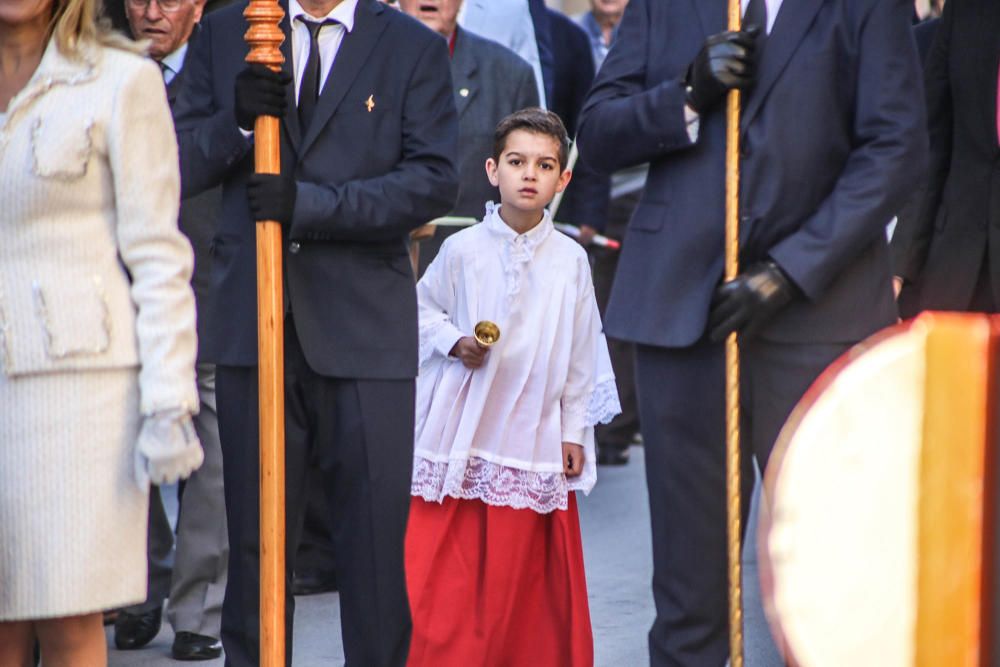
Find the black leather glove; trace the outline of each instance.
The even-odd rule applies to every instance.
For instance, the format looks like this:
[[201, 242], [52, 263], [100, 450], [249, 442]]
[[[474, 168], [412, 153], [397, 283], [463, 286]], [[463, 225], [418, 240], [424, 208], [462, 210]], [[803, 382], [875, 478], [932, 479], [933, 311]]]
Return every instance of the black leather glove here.
[[746, 89], [752, 87], [756, 77], [756, 48], [760, 29], [754, 25], [738, 32], [729, 31], [716, 34], [707, 38], [701, 50], [689, 67], [686, 78], [688, 105], [697, 112], [702, 113], [717, 105], [730, 89]]
[[274, 72], [264, 65], [251, 64], [237, 75], [235, 83], [235, 116], [239, 127], [247, 131], [253, 130], [255, 121], [258, 116], [273, 116], [279, 118], [284, 116], [287, 106], [286, 91], [292, 77], [284, 71]]
[[297, 186], [295, 181], [290, 175], [256, 174], [250, 176], [247, 187], [248, 202], [254, 220], [259, 222], [264, 221], [275, 221], [284, 226], [290, 225], [293, 216], [297, 192]]
[[769, 261], [754, 265], [734, 279], [719, 286], [713, 296], [709, 318], [710, 340], [717, 342], [723, 341], [732, 331], [738, 331], [745, 336], [755, 332], [798, 294], [798, 289], [774, 262]]

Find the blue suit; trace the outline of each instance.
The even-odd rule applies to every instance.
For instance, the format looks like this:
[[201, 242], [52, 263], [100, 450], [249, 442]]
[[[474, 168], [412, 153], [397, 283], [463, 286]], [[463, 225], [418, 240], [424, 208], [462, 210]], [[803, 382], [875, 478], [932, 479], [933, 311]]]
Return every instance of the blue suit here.
[[[688, 134], [683, 76], [708, 35], [726, 30], [725, 0], [631, 0], [617, 38], [596, 79], [581, 117], [581, 157], [593, 167], [608, 172], [649, 161], [647, 187], [628, 229], [606, 319], [607, 335], [638, 343], [637, 372], [653, 526], [657, 619], [649, 635], [653, 665], [720, 666], [727, 656], [722, 346], [707, 342], [705, 331], [713, 292], [720, 283], [723, 269], [725, 116], [724, 104], [701, 115], [696, 142]], [[743, 340], [744, 444], [764, 467], [778, 432], [797, 400], [825, 366], [849, 346], [896, 320], [884, 227], [905, 200], [912, 177], [926, 161], [926, 136], [918, 61], [910, 32], [911, 3], [906, 0], [785, 0], [758, 62], [758, 83], [745, 99], [741, 129], [741, 266], [771, 259], [785, 271], [801, 293], [752, 340]]]
[[[282, 170], [293, 175], [298, 187], [294, 213], [285, 235], [285, 385], [287, 546], [290, 575], [307, 492], [307, 467], [317, 466], [334, 528], [345, 654], [349, 664], [383, 667], [405, 665], [411, 627], [403, 571], [403, 542], [409, 503], [417, 348], [416, 295], [407, 250], [408, 232], [451, 209], [457, 193], [456, 152], [457, 128], [446, 41], [411, 18], [374, 0], [359, 0], [353, 28], [344, 37], [308, 127], [300, 127], [292, 82], [288, 88], [289, 107], [280, 123]], [[204, 343], [205, 355], [218, 365], [217, 388], [231, 554], [221, 633], [228, 665], [258, 665], [258, 499], [257, 338], [255, 225], [248, 207], [246, 184], [253, 169], [251, 143], [239, 132], [234, 115], [234, 81], [245, 65], [246, 1], [208, 15], [189, 55], [185, 83], [175, 108], [185, 196], [222, 184], [222, 215], [213, 240], [211, 288], [214, 301], [212, 335]], [[294, 599], [286, 596], [289, 664]], [[284, 70], [292, 72], [286, 5]]]

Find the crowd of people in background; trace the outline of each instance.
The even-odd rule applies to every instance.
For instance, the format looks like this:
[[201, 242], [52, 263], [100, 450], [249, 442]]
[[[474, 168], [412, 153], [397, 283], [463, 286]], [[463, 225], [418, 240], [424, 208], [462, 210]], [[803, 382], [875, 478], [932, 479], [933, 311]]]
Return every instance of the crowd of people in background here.
[[[897, 319], [930, 309], [996, 313], [1000, 297], [1000, 80], [1000, 6], [993, 0], [903, 3], [855, 0], [846, 14], [820, 1], [743, 0], [745, 31], [725, 32], [723, 1], [590, 0], [590, 11], [571, 17], [536, 0], [287, 0], [282, 71], [244, 64], [245, 3], [232, 0], [109, 0], [107, 30], [94, 0], [18, 0], [0, 6], [0, 189], [5, 195], [0, 276], [0, 664], [32, 664], [38, 645], [48, 665], [104, 665], [103, 623], [112, 623], [116, 649], [140, 650], [160, 633], [164, 613], [174, 632], [173, 658], [259, 664], [258, 423], [254, 221], [277, 220], [284, 229], [288, 523], [287, 634], [291, 635], [296, 596], [340, 590], [345, 654], [361, 665], [461, 664], [481, 654], [500, 664], [524, 664], [533, 649], [583, 667], [594, 662], [574, 490], [590, 491], [598, 465], [628, 465], [631, 446], [644, 443], [653, 535], [655, 620], [648, 639], [652, 665], [719, 666], [728, 656], [721, 339], [736, 330], [743, 340], [746, 446], [763, 470], [782, 423], [810, 383], [850, 346]], [[743, 89], [743, 273], [721, 286], [724, 96]], [[475, 605], [474, 586], [438, 555], [443, 544], [508, 558], [509, 580], [485, 570], [476, 580], [515, 592], [500, 611]], [[282, 118], [280, 175], [253, 174], [254, 118]], [[485, 303], [522, 328], [499, 332], [504, 349], [479, 342], [469, 328], [489, 316]], [[444, 215], [482, 220], [477, 229], [439, 225], [411, 258], [403, 242], [426, 222]], [[576, 628], [558, 641], [524, 644], [524, 627]], [[553, 222], [572, 223], [586, 251], [548, 238]], [[157, 483], [176, 483], [180, 511], [172, 528]], [[476, 429], [506, 420], [520, 439], [492, 441]], [[435, 608], [433, 598], [463, 590], [471, 607]], [[557, 412], [538, 415], [516, 400], [531, 393]], [[461, 621], [491, 630], [491, 641], [453, 631]], [[534, 432], [552, 431], [555, 450], [528, 443]], [[478, 537], [488, 524], [506, 546], [524, 538], [520, 551]], [[526, 332], [554, 332], [528, 354]], [[605, 409], [587, 412], [591, 392], [602, 393]], [[599, 234], [620, 242], [614, 249], [590, 243]], [[517, 570], [541, 550], [549, 560]], [[483, 269], [493, 247], [503, 260]]]

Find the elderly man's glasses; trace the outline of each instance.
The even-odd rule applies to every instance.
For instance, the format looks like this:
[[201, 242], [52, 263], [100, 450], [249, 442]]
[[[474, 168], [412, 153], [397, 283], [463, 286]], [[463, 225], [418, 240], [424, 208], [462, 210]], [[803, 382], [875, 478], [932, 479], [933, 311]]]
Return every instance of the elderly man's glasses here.
[[172, 12], [176, 11], [184, 4], [185, 0], [126, 0], [131, 7], [137, 10], [141, 10], [145, 11], [151, 2], [156, 2], [160, 10], [164, 12]]

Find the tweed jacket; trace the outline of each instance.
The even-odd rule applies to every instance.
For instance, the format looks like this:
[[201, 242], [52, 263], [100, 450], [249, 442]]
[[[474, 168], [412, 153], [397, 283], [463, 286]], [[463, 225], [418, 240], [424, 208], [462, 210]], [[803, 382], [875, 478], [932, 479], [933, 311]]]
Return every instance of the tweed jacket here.
[[189, 284], [192, 268], [192, 247], [178, 230], [179, 182], [176, 144], [161, 75], [155, 64], [136, 54], [97, 45], [82, 45], [78, 57], [68, 58], [51, 41], [31, 81], [12, 99], [0, 124], [0, 239], [0, 368], [8, 377], [67, 371], [119, 369], [138, 366], [142, 414], [179, 406], [196, 412], [198, 404], [194, 373], [196, 344], [194, 299]]

